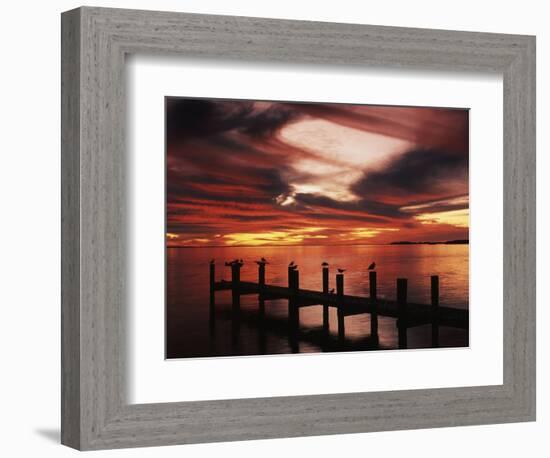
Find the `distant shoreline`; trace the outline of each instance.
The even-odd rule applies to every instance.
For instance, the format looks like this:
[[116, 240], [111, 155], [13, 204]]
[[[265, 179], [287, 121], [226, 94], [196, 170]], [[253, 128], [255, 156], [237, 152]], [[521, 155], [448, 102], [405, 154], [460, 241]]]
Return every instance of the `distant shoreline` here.
[[424, 245], [456, 245], [469, 244], [469, 240], [465, 239], [459, 239], [461, 240], [438, 241], [403, 241], [391, 242], [390, 245], [419, 245], [417, 244]]

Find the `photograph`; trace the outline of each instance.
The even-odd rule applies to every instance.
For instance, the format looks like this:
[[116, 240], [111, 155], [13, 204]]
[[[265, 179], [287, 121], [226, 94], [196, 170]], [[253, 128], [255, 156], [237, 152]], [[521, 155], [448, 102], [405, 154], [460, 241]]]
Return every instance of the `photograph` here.
[[166, 265], [165, 343], [166, 359], [429, 348], [469, 347], [469, 110], [465, 108], [400, 106], [282, 101], [166, 97], [165, 102], [166, 189]]

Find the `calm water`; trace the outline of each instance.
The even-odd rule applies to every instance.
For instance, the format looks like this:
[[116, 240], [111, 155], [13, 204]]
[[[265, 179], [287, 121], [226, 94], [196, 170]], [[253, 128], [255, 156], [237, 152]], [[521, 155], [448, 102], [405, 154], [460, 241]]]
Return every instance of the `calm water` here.
[[[209, 313], [209, 260], [216, 259], [216, 280], [230, 280], [230, 268], [223, 266], [224, 261], [242, 257], [245, 263], [241, 271], [241, 279], [245, 281], [257, 281], [257, 266], [254, 261], [263, 256], [270, 262], [266, 267], [266, 283], [287, 286], [287, 264], [294, 260], [300, 267], [300, 288], [322, 290], [321, 264], [324, 260], [330, 263], [330, 288], [334, 287], [336, 268], [345, 268], [345, 294], [368, 296], [368, 265], [373, 261], [377, 263], [378, 296], [395, 299], [395, 282], [398, 277], [408, 278], [408, 299], [412, 302], [430, 303], [430, 275], [440, 275], [440, 305], [468, 308], [469, 280], [469, 245], [403, 245], [381, 246], [313, 247], [294, 246], [284, 247], [234, 247], [167, 249], [167, 294], [166, 323], [167, 339], [166, 346], [168, 358], [273, 354], [297, 352], [318, 352], [323, 350], [314, 337], [322, 324], [322, 306], [313, 306], [300, 309], [300, 324], [303, 336], [298, 343], [289, 341], [284, 326], [288, 312], [287, 300], [266, 301], [266, 326], [262, 332], [256, 321], [258, 304], [256, 295], [243, 296], [240, 300], [244, 318], [237, 325], [230, 319], [231, 301], [229, 292], [216, 292], [216, 317], [212, 320]], [[357, 349], [365, 349], [360, 345], [368, 337], [370, 329], [369, 314], [346, 317], [346, 337], [357, 343]], [[379, 317], [380, 349], [393, 349], [397, 347], [397, 330], [393, 319]], [[468, 346], [468, 332], [441, 327], [440, 346]], [[430, 347], [430, 327], [424, 326], [409, 330], [409, 348]], [[330, 327], [332, 335], [337, 332], [336, 310], [330, 307]]]

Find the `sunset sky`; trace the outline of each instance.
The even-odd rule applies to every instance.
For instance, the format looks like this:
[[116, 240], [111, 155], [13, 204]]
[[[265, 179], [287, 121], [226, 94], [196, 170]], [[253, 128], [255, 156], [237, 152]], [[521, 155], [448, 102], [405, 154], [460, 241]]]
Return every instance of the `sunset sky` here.
[[468, 110], [335, 104], [166, 98], [167, 170], [167, 246], [304, 245], [377, 244], [398, 241], [438, 241], [468, 238]]

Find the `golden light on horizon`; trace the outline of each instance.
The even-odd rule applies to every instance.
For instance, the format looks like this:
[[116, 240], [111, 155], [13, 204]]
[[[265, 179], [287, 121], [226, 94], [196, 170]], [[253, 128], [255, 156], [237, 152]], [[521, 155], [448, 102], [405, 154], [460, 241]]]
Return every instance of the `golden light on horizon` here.
[[397, 228], [358, 228], [353, 230], [347, 234], [342, 234], [343, 238], [347, 236], [350, 240], [357, 240], [365, 238], [371, 238], [375, 237], [379, 235], [383, 232], [394, 232], [400, 230]]
[[253, 233], [236, 233], [224, 235], [225, 243], [230, 246], [240, 246], [244, 245], [251, 246], [274, 245], [289, 245], [302, 243], [305, 239], [324, 239], [329, 237], [323, 234], [316, 234], [316, 232], [321, 232], [326, 228], [304, 228], [302, 229], [297, 229], [282, 231], [259, 232]]
[[469, 228], [469, 209], [460, 209], [462, 210], [457, 210], [419, 214], [414, 217], [423, 224], [446, 224], [461, 228]]

